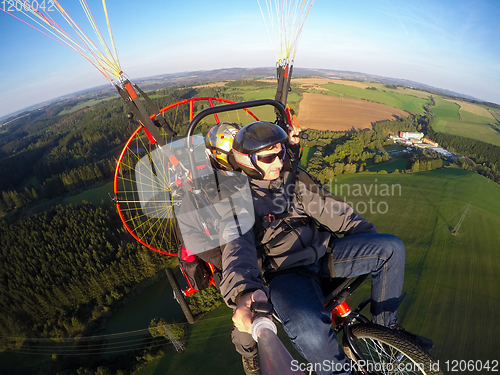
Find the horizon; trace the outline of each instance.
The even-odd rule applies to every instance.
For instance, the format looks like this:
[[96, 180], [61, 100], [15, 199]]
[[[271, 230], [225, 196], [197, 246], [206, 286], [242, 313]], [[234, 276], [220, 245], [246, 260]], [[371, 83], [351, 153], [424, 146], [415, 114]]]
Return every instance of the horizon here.
[[[412, 81], [486, 102], [500, 104], [500, 28], [497, 21], [500, 17], [500, 2], [492, 0], [424, 1], [411, 0], [402, 4], [379, 0], [342, 3], [316, 0], [306, 21], [300, 38], [294, 66], [307, 69], [319, 69], [356, 72], [395, 79]], [[151, 1], [146, 4], [138, 4], [130, 0], [123, 0], [120, 5], [108, 4], [108, 10], [113, 34], [122, 68], [133, 81], [159, 75], [237, 68], [249, 69], [275, 67], [275, 53], [267, 32], [257, 1], [236, 3], [226, 0], [208, 4], [197, 0], [188, 3]], [[0, 80], [4, 83], [0, 98], [0, 119], [27, 108], [68, 95], [102, 86], [107, 83], [94, 68], [78, 55], [5, 13], [0, 11], [2, 38], [0, 46], [4, 52], [0, 58]], [[83, 29], [89, 21], [77, 17], [82, 11], [78, 5], [61, 0], [61, 4]], [[106, 30], [99, 13], [101, 7], [95, 3], [90, 6], [102, 31]], [[207, 30], [216, 30], [206, 37]], [[156, 22], [149, 21], [154, 13]], [[128, 19], [135, 22], [118, 22]]]
[[[69, 97], [74, 96], [82, 92], [90, 94], [110, 87], [104, 83], [99, 85], [63, 94], [56, 97], [46, 99], [40, 102], [29, 105], [28, 106], [2, 116], [0, 114], [0, 121], [19, 114], [35, 110], [39, 107], [51, 105], [65, 97]], [[138, 82], [143, 80], [147, 80], [155, 77], [164, 76], [187, 75], [199, 72], [206, 72], [208, 73], [220, 70], [245, 69], [243, 70], [260, 69], [273, 69], [275, 68], [262, 66], [262, 67], [245, 68], [241, 67], [231, 67], [206, 70], [202, 70], [184, 71], [168, 73], [161, 73], [150, 76], [139, 77], [133, 82]], [[450, 95], [443, 92], [448, 91], [465, 100], [473, 100], [483, 102], [488, 102], [467, 95], [462, 93], [452, 92], [444, 88], [435, 87], [424, 84], [420, 82], [412, 81], [410, 82], [424, 86], [429, 86], [429, 89], [433, 89], [442, 94], [443, 95]], [[371, 75], [367, 73], [341, 70], [325, 69], [306, 68], [298, 66], [294, 66], [294, 69], [318, 70], [328, 72], [341, 72], [347, 74], [352, 74]], [[402, 78], [400, 79], [397, 78], [378, 76], [378, 77], [390, 80], [410, 81]], [[334, 79], [340, 79], [348, 81], [357, 81], [353, 78], [331, 78]], [[303, 77], [302, 75], [292, 76], [292, 84], [295, 79]], [[118, 92], [114, 92], [118, 98]], [[500, 103], [491, 103], [496, 104], [500, 105]]]

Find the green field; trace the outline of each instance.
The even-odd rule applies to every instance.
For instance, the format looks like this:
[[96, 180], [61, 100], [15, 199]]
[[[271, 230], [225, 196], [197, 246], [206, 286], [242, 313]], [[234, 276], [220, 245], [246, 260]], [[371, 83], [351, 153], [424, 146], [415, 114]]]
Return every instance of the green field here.
[[62, 110], [62, 111], [57, 114], [59, 115], [64, 115], [69, 114], [75, 112], [84, 108], [91, 107], [96, 105], [102, 103], [107, 100], [113, 99], [116, 97], [107, 97], [109, 98], [97, 99], [90, 99], [77, 104], [74, 106], [68, 109]]
[[[161, 358], [146, 365], [134, 375], [157, 375], [170, 374], [181, 375], [204, 374], [210, 375], [231, 374], [243, 374], [241, 357], [235, 350], [231, 340], [232, 323], [231, 318], [232, 312], [227, 306], [222, 305], [196, 322], [189, 332], [184, 352], [176, 353], [172, 349]], [[278, 334], [283, 343], [298, 361], [304, 360], [296, 353], [282, 328], [278, 325]]]
[[[270, 88], [265, 87], [247, 86], [243, 86], [238, 88], [234, 93], [241, 96], [243, 101], [246, 101], [262, 99], [274, 99], [276, 94], [276, 89], [273, 84], [268, 87]], [[272, 122], [275, 117], [274, 112], [274, 107], [270, 106], [264, 106], [266, 107], [250, 109], [253, 112], [260, 118], [265, 119], [271, 119]], [[289, 93], [287, 101], [287, 106], [294, 108], [298, 114], [299, 103], [302, 97], [297, 93], [293, 91]]]
[[[486, 117], [466, 111], [461, 108], [459, 112], [459, 106], [455, 103], [435, 96], [436, 106], [430, 109], [436, 119], [433, 128], [436, 132], [446, 133], [470, 138], [500, 146], [500, 132], [494, 128], [500, 126], [500, 122], [496, 121], [491, 118]], [[496, 116], [496, 111], [489, 109]], [[496, 119], [500, 119], [499, 115]]]
[[[371, 197], [381, 207], [380, 213], [367, 211], [363, 216], [375, 223], [379, 231], [396, 234], [405, 241], [406, 251], [405, 289], [409, 294], [400, 310], [400, 321], [410, 330], [433, 338], [436, 344], [432, 354], [441, 361], [457, 359], [491, 360], [497, 358], [500, 341], [500, 329], [493, 323], [500, 308], [500, 286], [498, 279], [500, 260], [500, 186], [476, 174], [453, 168], [448, 168], [434, 171], [400, 175], [348, 175], [339, 177], [336, 182], [338, 192], [341, 184], [375, 186], [382, 188], [384, 183], [391, 186], [397, 185], [394, 196], [353, 196], [347, 197], [360, 212]], [[457, 236], [452, 236], [450, 230], [455, 227], [461, 218], [468, 203], [470, 208], [461, 225]], [[387, 213], [381, 214], [387, 208]]]
[[497, 121], [499, 124], [500, 122], [500, 109], [492, 108], [488, 108], [488, 109], [493, 116]]
[[73, 205], [81, 204], [84, 200], [97, 206], [104, 200], [106, 203], [111, 202], [110, 196], [113, 196], [113, 181], [108, 183], [92, 189], [89, 189], [79, 194], [74, 195], [64, 199], [62, 202], [64, 204], [75, 204]]
[[[454, 168], [448, 168], [427, 172], [391, 175], [366, 174], [344, 175], [335, 180], [331, 190], [353, 204], [363, 216], [374, 223], [379, 231], [395, 234], [403, 239], [406, 248], [405, 291], [409, 292], [399, 311], [399, 321], [409, 330], [432, 338], [436, 344], [431, 354], [443, 364], [446, 360], [497, 360], [500, 343], [500, 329], [494, 322], [500, 308], [500, 285], [497, 280], [500, 269], [500, 186], [476, 174]], [[182, 374], [202, 373], [206, 374], [241, 373], [241, 362], [230, 341], [230, 312], [224, 305], [194, 325], [190, 331], [185, 352], [168, 354], [146, 366], [138, 375], [152, 375], [169, 373]], [[468, 203], [470, 207], [457, 236], [452, 236], [450, 230], [455, 227], [461, 218]], [[359, 301], [368, 294], [369, 283], [362, 290], [353, 296], [353, 301]], [[360, 186], [367, 190], [371, 189], [370, 195], [360, 195]], [[370, 199], [374, 202], [371, 214], [369, 203]], [[282, 340], [288, 345], [288, 340], [282, 336]]]
[[[342, 96], [346, 98], [359, 99], [375, 102], [406, 111], [414, 113], [423, 113], [424, 111], [423, 106], [429, 101], [425, 98], [419, 97], [411, 95], [407, 95], [405, 91], [389, 90], [382, 87], [378, 90], [372, 90], [339, 84], [331, 83], [319, 85], [330, 91], [326, 92], [322, 91], [320, 93], [335, 96]], [[368, 85], [374, 86], [370, 82]]]
[[474, 104], [469, 105], [485, 108], [492, 114], [495, 119], [467, 111], [454, 102], [442, 96], [412, 89], [403, 87], [389, 88], [384, 85], [376, 83], [365, 83], [369, 86], [377, 88], [377, 90], [372, 90], [351, 86], [333, 83], [318, 85], [329, 91], [323, 91], [311, 89], [310, 92], [326, 95], [341, 96], [345, 98], [360, 99], [382, 104], [414, 113], [424, 113], [423, 107], [428, 104], [429, 98], [433, 97], [436, 105], [430, 108], [435, 120], [433, 127], [436, 132], [446, 133], [470, 138], [500, 146], [500, 110]]
[[383, 163], [376, 164], [368, 167], [366, 169], [372, 172], [378, 172], [382, 170], [384, 170], [388, 172], [392, 172], [396, 170], [397, 169], [400, 171], [406, 170], [407, 168], [408, 163], [408, 159], [391, 159], [390, 161]]

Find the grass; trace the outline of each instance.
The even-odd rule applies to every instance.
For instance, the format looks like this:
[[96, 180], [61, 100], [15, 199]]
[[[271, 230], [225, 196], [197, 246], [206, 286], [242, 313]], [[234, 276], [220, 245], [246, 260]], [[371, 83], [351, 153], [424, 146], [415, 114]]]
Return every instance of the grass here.
[[[500, 286], [496, 280], [500, 267], [499, 229], [500, 223], [500, 186], [476, 174], [454, 168], [448, 168], [426, 172], [398, 175], [354, 175], [342, 176], [337, 179], [337, 184], [351, 184], [378, 185], [380, 190], [383, 184], [400, 186], [401, 195], [389, 196], [352, 196], [347, 198], [355, 206], [364, 207], [360, 202], [367, 202], [371, 197], [383, 209], [378, 213], [365, 212], [364, 216], [375, 224], [379, 231], [396, 234], [403, 239], [406, 249], [405, 289], [410, 294], [399, 311], [402, 324], [411, 331], [433, 338], [436, 344], [432, 354], [442, 362], [452, 359], [491, 360], [496, 357], [500, 341], [500, 329], [490, 322], [494, 321], [500, 308]], [[469, 202], [470, 207], [457, 236], [452, 236], [450, 230], [456, 226], [463, 214], [464, 208]], [[380, 213], [387, 208], [387, 214]]]
[[[433, 339], [436, 345], [431, 354], [443, 364], [445, 360], [492, 360], [497, 358], [500, 341], [500, 330], [494, 322], [500, 309], [500, 286], [497, 275], [500, 271], [500, 231], [500, 186], [476, 174], [454, 168], [447, 168], [427, 172], [391, 175], [366, 174], [344, 175], [336, 179], [332, 191], [339, 190], [341, 185], [352, 187], [346, 199], [359, 208], [370, 199], [382, 208], [387, 205], [387, 213], [365, 211], [362, 215], [375, 224], [380, 232], [393, 233], [403, 239], [406, 249], [405, 289], [409, 294], [399, 310], [399, 320], [409, 330]], [[189, 333], [185, 351], [181, 353], [170, 352], [145, 367], [135, 375], [156, 375], [168, 373], [183, 374], [226, 374], [241, 373], [240, 359], [230, 341], [230, 312], [224, 305], [196, 323]], [[452, 236], [449, 230], [457, 225], [468, 202], [471, 208], [461, 224], [458, 236]], [[372, 186], [371, 196], [355, 194], [354, 185]], [[369, 283], [364, 284], [361, 292], [353, 295], [353, 302], [360, 301], [368, 293]], [[281, 340], [290, 348], [288, 339], [281, 333]], [[384, 185], [391, 187], [384, 190]]]
[[213, 311], [197, 322], [189, 331], [184, 351], [178, 354], [172, 350], [167, 353], [161, 358], [152, 362], [147, 365], [136, 374], [140, 375], [153, 375], [174, 374], [179, 375], [204, 374], [235, 374], [242, 371], [241, 358], [236, 352], [231, 341], [232, 322], [231, 319], [231, 310], [224, 305]]
[[494, 128], [499, 126], [499, 122], [489, 118], [463, 110], [459, 111], [456, 103], [440, 98], [435, 98], [436, 105], [431, 110], [436, 119], [433, 127], [435, 131], [470, 138], [500, 146], [500, 132]]
[[62, 204], [81, 204], [83, 200], [89, 202], [97, 206], [100, 204], [103, 199], [106, 202], [110, 201], [110, 193], [113, 197], [113, 182], [110, 182], [92, 189], [86, 190], [79, 194], [74, 195], [63, 199]]
[[434, 98], [436, 106], [432, 107], [431, 111], [435, 117], [439, 120], [456, 121], [460, 120], [459, 111], [459, 107], [456, 103], [439, 98]]
[[[244, 86], [239, 88], [235, 93], [241, 96], [243, 101], [255, 100], [262, 99], [274, 99], [276, 94], [276, 89], [273, 85], [272, 88]], [[287, 101], [287, 107], [291, 107], [295, 109], [295, 110], [298, 115], [299, 103], [302, 97], [297, 93], [292, 91], [288, 94]], [[266, 106], [270, 108], [263, 108], [268, 119], [270, 114], [272, 119], [274, 116], [274, 107]], [[249, 109], [253, 112], [259, 110], [253, 109], [255, 110]], [[267, 117], [262, 116], [263, 119]]]
[[400, 172], [407, 169], [408, 159], [400, 158], [397, 159], [393, 159], [387, 162], [383, 163], [376, 164], [372, 166], [367, 167], [367, 169], [371, 172], [378, 172], [382, 170], [384, 170], [388, 172], [394, 172], [397, 168]]
[[[235, 350], [231, 340], [232, 323], [231, 318], [232, 312], [227, 306], [222, 305], [199, 320], [189, 330], [184, 352], [175, 353], [172, 348], [162, 357], [147, 364], [133, 375], [156, 375], [173, 374], [180, 375], [203, 374], [238, 374], [243, 373], [241, 357]], [[281, 326], [278, 326], [278, 335], [289, 351], [298, 361], [303, 361], [299, 354], [295, 351]]]
[[433, 127], [435, 131], [465, 137], [500, 146], [500, 133], [491, 126], [482, 124], [460, 121], [454, 121], [438, 120]]
[[316, 151], [316, 147], [314, 147], [304, 146], [302, 153], [302, 157], [300, 161], [299, 166], [305, 169], [307, 166], [308, 162], [313, 156]]
[[487, 107], [490, 112], [496, 120], [499, 124], [500, 122], [500, 109], [492, 108]]
[[371, 90], [350, 86], [332, 83], [320, 85], [330, 91], [326, 92], [323, 91], [319, 93], [335, 96], [342, 96], [346, 98], [360, 99], [374, 102], [386, 105], [406, 111], [416, 113], [424, 113], [423, 106], [427, 103], [426, 99], [408, 95], [404, 95], [397, 91], [389, 91]]
[[77, 104], [69, 109], [65, 109], [58, 113], [58, 115], [64, 115], [72, 113], [80, 110], [87, 107], [91, 107], [98, 104], [102, 103], [107, 100], [111, 99], [115, 99], [115, 97], [108, 97], [110, 98], [96, 99], [90, 99]]

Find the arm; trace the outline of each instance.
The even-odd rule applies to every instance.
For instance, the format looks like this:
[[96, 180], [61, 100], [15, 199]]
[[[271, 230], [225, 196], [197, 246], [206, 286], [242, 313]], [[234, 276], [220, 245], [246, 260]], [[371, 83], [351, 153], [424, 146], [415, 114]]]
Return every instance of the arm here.
[[222, 258], [222, 270], [221, 293], [227, 305], [233, 308], [237, 306], [241, 295], [260, 289], [265, 290], [263, 283], [262, 275], [259, 268], [254, 234], [252, 229], [240, 236], [233, 221], [225, 224], [221, 233], [221, 241], [228, 241], [223, 247]]
[[223, 247], [222, 260], [223, 272], [221, 284], [221, 292], [226, 303], [230, 307], [234, 308], [234, 312], [232, 320], [236, 328], [242, 332], [251, 332], [253, 314], [250, 310], [250, 306], [253, 301], [267, 302], [267, 297], [263, 283], [262, 276], [258, 263], [254, 234], [252, 230], [242, 235], [239, 235], [235, 226], [230, 223], [223, 228], [222, 235], [223, 239], [229, 242]]

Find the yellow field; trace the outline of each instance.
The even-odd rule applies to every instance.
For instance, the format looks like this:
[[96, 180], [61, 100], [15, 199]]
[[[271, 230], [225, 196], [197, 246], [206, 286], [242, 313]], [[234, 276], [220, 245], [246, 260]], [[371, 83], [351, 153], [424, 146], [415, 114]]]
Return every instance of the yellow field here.
[[293, 80], [294, 83], [301, 83], [307, 85], [318, 85], [330, 83], [340, 84], [350, 86], [361, 88], [365, 89], [366, 88], [370, 86], [365, 83], [357, 81], [352, 81], [336, 79], [313, 77], [314, 78], [298, 78]]
[[197, 88], [214, 87], [219, 87], [224, 86], [229, 82], [216, 82], [218, 83], [205, 84], [203, 85], [193, 86], [193, 88]]
[[328, 130], [335, 131], [343, 131], [355, 128], [360, 129], [371, 128], [371, 123], [375, 121], [393, 119], [393, 115], [404, 117], [409, 115], [404, 111], [380, 104], [356, 99], [351, 99], [335, 97], [318, 94], [306, 93], [300, 103], [298, 120], [301, 128], [306, 129]]

